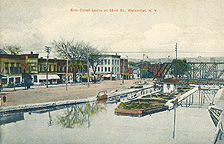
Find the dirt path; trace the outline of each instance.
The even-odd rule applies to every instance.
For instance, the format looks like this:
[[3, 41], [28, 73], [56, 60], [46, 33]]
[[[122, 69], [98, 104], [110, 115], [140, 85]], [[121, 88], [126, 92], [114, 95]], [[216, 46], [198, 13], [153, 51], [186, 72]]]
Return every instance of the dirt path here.
[[[21, 90], [10, 92], [5, 94], [7, 98], [7, 102], [2, 104], [2, 106], [6, 106], [17, 105], [26, 104], [37, 103], [46, 102], [59, 101], [75, 99], [81, 99], [90, 97], [97, 96], [98, 92], [102, 90], [107, 90], [107, 92], [115, 91], [116, 90], [121, 91], [119, 90], [130, 88], [130, 86], [132, 86], [135, 81], [140, 81], [138, 80], [125, 80], [125, 82], [123, 85], [121, 80], [116, 80], [118, 81], [103, 81], [100, 83], [94, 84], [90, 84], [89, 88], [87, 88], [87, 85], [80, 85], [68, 86], [68, 91], [65, 91], [65, 87], [61, 87], [43, 88], [30, 89], [26, 90]], [[146, 81], [150, 83], [152, 84], [151, 80]]]

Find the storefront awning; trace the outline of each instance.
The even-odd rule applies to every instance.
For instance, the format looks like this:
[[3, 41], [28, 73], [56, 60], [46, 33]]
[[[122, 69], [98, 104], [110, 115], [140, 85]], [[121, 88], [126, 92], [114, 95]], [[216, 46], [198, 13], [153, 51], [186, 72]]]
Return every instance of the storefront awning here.
[[[111, 74], [108, 74], [104, 77], [111, 77]], [[116, 75], [112, 74], [112, 77], [116, 77]]]
[[107, 74], [103, 74], [102, 77], [102, 78], [107, 76]]
[[[60, 79], [60, 77], [59, 76], [55, 74], [56, 75], [48, 75], [48, 79]], [[46, 75], [38, 75], [38, 78], [42, 80], [46, 80]]]
[[8, 77], [2, 74], [0, 74], [0, 77]]

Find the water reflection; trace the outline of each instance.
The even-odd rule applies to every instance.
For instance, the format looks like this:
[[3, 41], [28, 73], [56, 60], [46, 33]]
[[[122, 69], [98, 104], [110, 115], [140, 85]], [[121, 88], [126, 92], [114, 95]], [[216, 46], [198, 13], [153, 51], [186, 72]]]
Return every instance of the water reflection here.
[[[90, 127], [90, 121], [92, 117], [100, 112], [107, 109], [105, 107], [99, 106], [94, 103], [91, 105], [92, 104], [87, 104], [79, 106], [72, 106], [71, 108], [67, 108], [65, 112], [61, 115], [56, 115], [56, 119], [54, 123], [57, 125], [61, 125], [62, 127], [69, 128], [74, 128], [76, 126], [84, 126], [82, 125], [87, 124], [88, 127]], [[50, 114], [49, 117], [50, 119]]]
[[24, 120], [24, 113], [14, 113], [10, 114], [4, 114], [0, 115], [0, 125], [3, 125], [15, 122]]

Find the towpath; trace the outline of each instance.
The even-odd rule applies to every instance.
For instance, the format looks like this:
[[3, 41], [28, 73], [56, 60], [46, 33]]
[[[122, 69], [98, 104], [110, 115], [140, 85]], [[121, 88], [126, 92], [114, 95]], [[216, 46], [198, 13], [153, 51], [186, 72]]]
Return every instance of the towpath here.
[[[60, 87], [40, 88], [36, 88], [25, 90], [20, 90], [8, 92], [1, 92], [1, 97], [6, 96], [7, 102], [3, 103], [2, 102], [2, 106], [9, 106], [27, 104], [37, 103], [48, 102], [60, 101], [67, 100], [82, 99], [97, 96], [98, 92], [103, 90], [107, 90], [107, 92], [115, 91], [116, 90], [120, 91], [131, 87], [135, 81], [140, 81], [138, 80], [125, 80], [123, 84], [121, 80], [118, 80], [114, 81], [102, 81], [99, 83], [94, 84], [90, 84], [89, 88], [87, 88], [87, 85], [68, 85], [68, 89], [66, 92], [65, 87], [66, 86]], [[145, 80], [150, 84], [152, 84], [152, 79], [147, 79], [149, 80]]]

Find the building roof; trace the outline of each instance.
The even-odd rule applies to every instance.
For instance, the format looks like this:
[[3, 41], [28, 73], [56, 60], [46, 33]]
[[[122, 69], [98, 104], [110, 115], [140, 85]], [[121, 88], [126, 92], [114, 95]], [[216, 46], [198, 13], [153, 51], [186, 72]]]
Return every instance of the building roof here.
[[171, 78], [167, 78], [169, 79], [166, 79], [160, 82], [167, 83], [179, 83], [179, 81]]
[[118, 55], [111, 55], [105, 54], [100, 56], [105, 57], [106, 57], [119, 58], [122, 56]]

